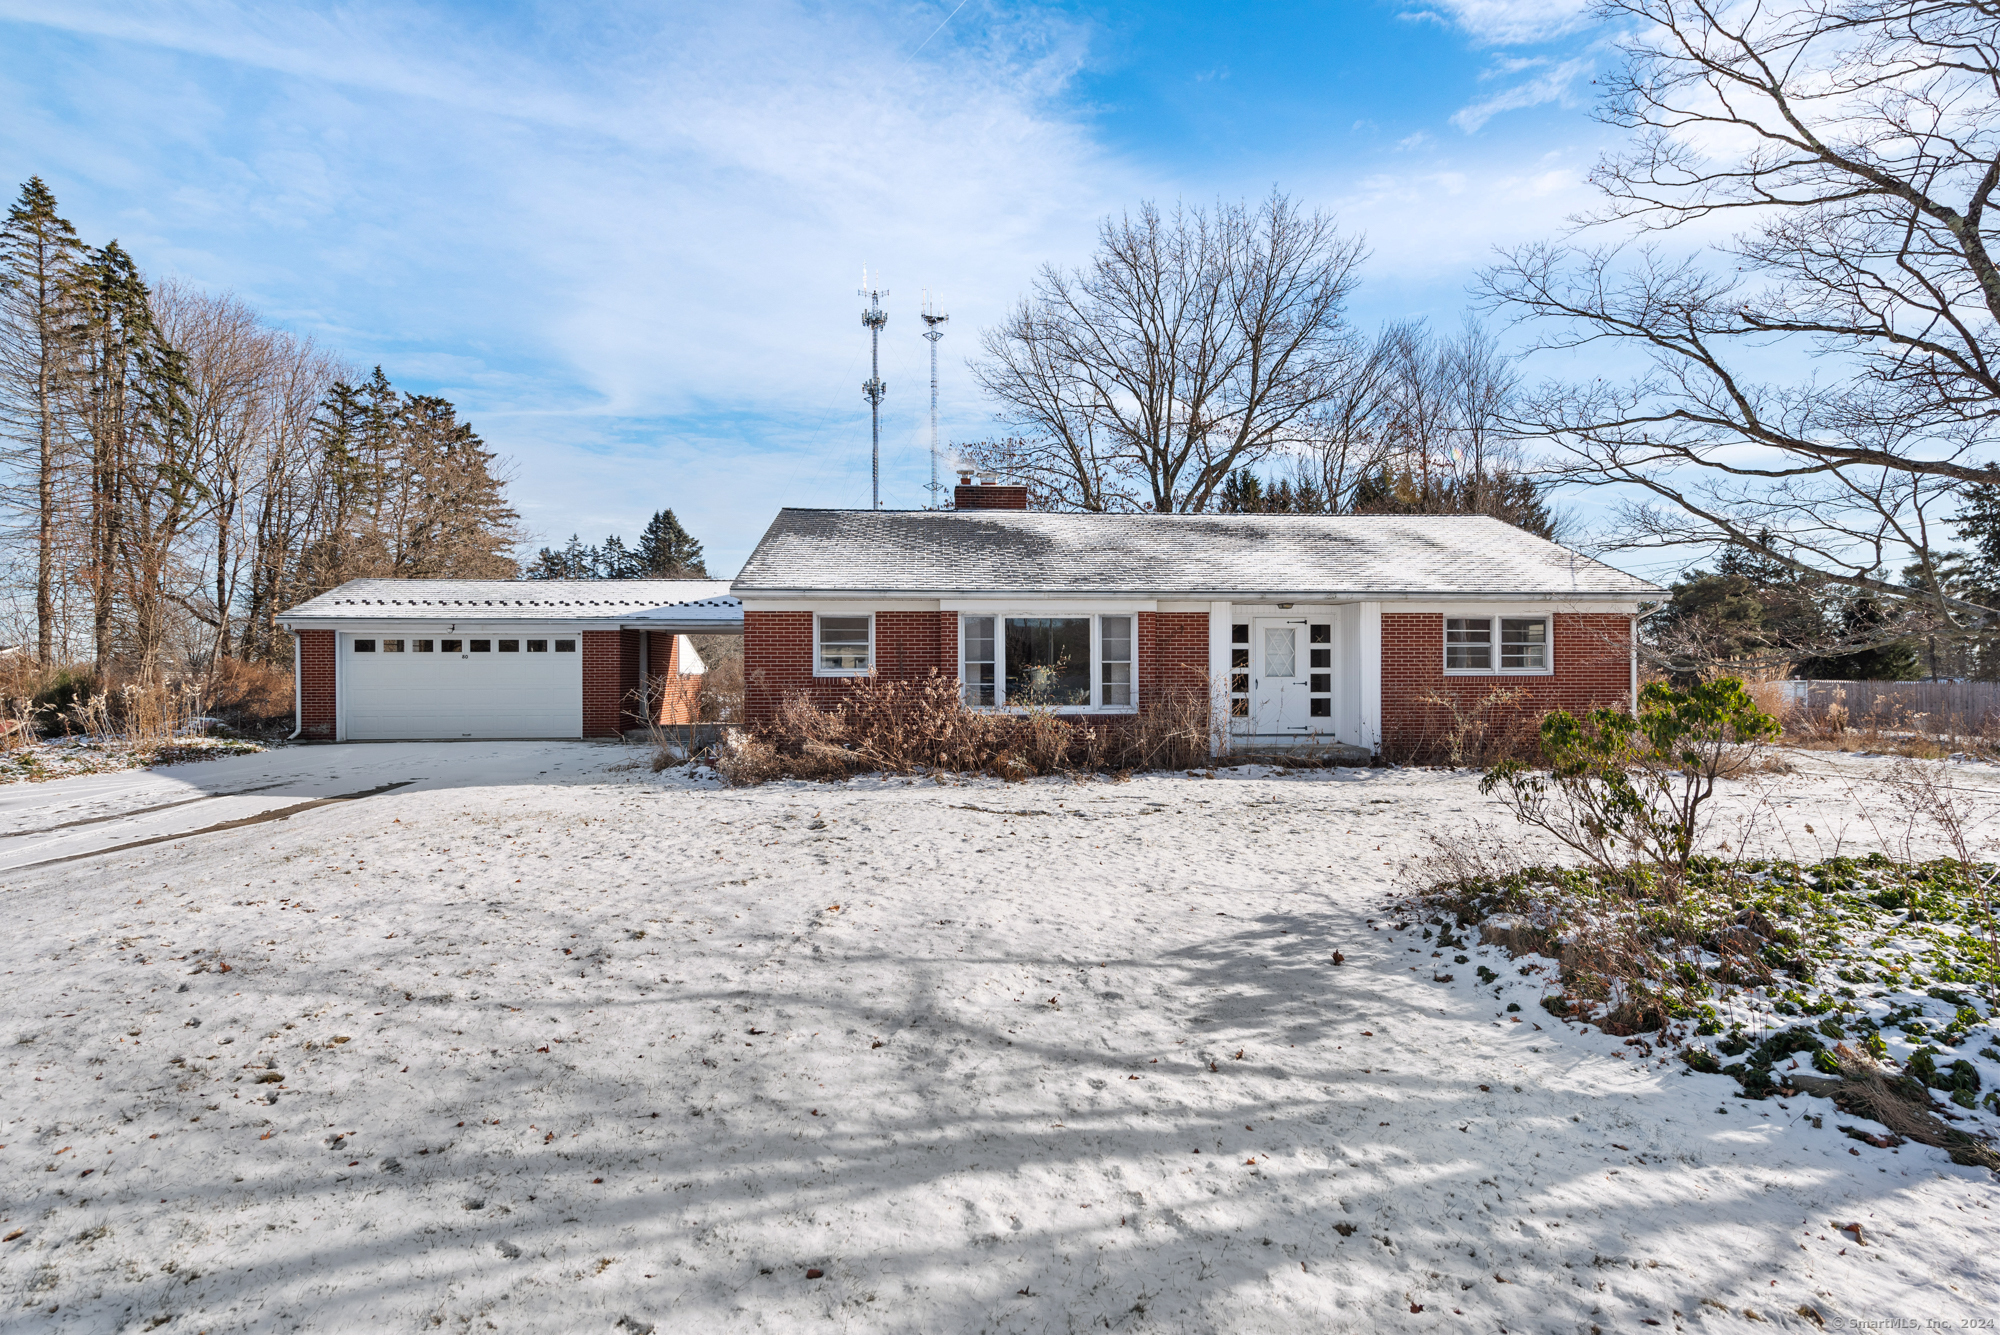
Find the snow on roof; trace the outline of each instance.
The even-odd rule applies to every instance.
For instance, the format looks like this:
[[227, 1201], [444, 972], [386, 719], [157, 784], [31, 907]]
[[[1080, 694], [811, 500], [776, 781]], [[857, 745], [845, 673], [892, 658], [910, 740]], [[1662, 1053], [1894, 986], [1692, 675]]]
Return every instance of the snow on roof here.
[[1043, 512], [818, 510], [782, 509], [731, 587], [738, 594], [862, 593], [927, 595], [1112, 594], [1264, 600], [1274, 595], [1358, 597], [1497, 596], [1629, 599], [1661, 593], [1660, 587], [1489, 517], [1096, 514]]
[[730, 594], [727, 580], [553, 580], [495, 581], [435, 579], [361, 579], [350, 581], [281, 614], [287, 620], [340, 619], [423, 619], [446, 616], [483, 620], [649, 620], [741, 626], [741, 602]]

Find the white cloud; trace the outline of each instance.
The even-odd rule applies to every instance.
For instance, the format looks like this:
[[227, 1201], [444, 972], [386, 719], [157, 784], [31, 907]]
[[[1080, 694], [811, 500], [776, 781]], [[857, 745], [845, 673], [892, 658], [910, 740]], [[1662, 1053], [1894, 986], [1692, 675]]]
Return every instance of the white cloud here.
[[[966, 8], [916, 61], [903, 57], [937, 27], [948, 6], [819, 6], [764, 0], [687, 17], [596, 6], [521, 11], [487, 25], [379, 3], [316, 12], [281, 4], [33, 7], [0, 0], [0, 14], [88, 39], [69, 100], [78, 125], [49, 125], [90, 150], [61, 157], [59, 194], [94, 238], [117, 234], [151, 267], [240, 292], [260, 308], [393, 375], [434, 379], [521, 468], [516, 497], [530, 515], [553, 508], [550, 526], [634, 527], [664, 497], [720, 489], [748, 516], [714, 547], [740, 558], [776, 503], [867, 503], [867, 346], [854, 293], [864, 262], [882, 272], [893, 294], [884, 341], [886, 490], [895, 504], [921, 500], [928, 350], [914, 316], [919, 287], [942, 289], [954, 316], [943, 346], [948, 435], [987, 430], [961, 361], [1044, 259], [1083, 253], [1102, 214], [1155, 192], [1056, 107], [1081, 56], [1081, 35], [1054, 20]], [[0, 89], [0, 112], [23, 95]]]
[[1432, 0], [1423, 7], [1409, 11], [1407, 17], [1437, 20], [1461, 28], [1482, 43], [1493, 45], [1514, 45], [1548, 40], [1578, 30], [1588, 22], [1588, 0]]
[[1576, 90], [1596, 64], [1591, 56], [1581, 56], [1542, 68], [1534, 77], [1514, 84], [1500, 92], [1469, 105], [1453, 115], [1452, 122], [1467, 133], [1475, 133], [1495, 116], [1503, 112], [1554, 103], [1569, 107], [1578, 105]]

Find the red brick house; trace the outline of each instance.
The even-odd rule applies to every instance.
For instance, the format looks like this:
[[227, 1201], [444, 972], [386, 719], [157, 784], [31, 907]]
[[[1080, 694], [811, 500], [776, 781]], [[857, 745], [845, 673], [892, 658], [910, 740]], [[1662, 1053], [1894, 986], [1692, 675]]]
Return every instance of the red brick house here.
[[862, 676], [954, 676], [975, 708], [1042, 707], [1081, 717], [1128, 715], [1178, 692], [1209, 698], [1220, 735], [1245, 748], [1311, 744], [1376, 752], [1422, 750], [1485, 700], [1489, 727], [1558, 707], [1628, 704], [1635, 694], [1634, 619], [1663, 589], [1487, 517], [1092, 514], [1027, 512], [1025, 488], [964, 485], [952, 511], [781, 510], [730, 589], [742, 603], [747, 719], [769, 719], [789, 692], [829, 702]]
[[316, 741], [614, 737], [645, 724], [647, 715], [672, 724], [690, 696], [683, 684], [703, 670], [686, 634], [738, 632], [740, 608], [723, 581], [603, 580], [500, 581], [367, 579], [351, 581], [282, 614], [279, 622], [294, 633], [298, 736]]

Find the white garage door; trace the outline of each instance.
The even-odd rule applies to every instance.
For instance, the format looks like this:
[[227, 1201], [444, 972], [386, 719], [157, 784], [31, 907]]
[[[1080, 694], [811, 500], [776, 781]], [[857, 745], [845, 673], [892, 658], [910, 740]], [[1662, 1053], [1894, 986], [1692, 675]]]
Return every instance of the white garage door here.
[[580, 737], [582, 732], [582, 641], [577, 632], [530, 631], [432, 636], [341, 634], [339, 651], [346, 738], [357, 740]]

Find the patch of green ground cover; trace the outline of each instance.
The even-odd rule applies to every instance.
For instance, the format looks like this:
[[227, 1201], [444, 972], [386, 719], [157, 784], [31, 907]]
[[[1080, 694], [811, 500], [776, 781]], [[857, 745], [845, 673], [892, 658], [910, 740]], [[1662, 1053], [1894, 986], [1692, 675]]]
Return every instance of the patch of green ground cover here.
[[261, 752], [267, 748], [263, 744], [239, 739], [189, 737], [163, 743], [103, 745], [85, 740], [33, 744], [0, 753], [0, 783], [35, 782], [145, 768]]
[[1556, 979], [1542, 1004], [1552, 1015], [1620, 1034], [1656, 1034], [1654, 1044], [1677, 1048], [1691, 1070], [1735, 1078], [1746, 1098], [1764, 1098], [1796, 1086], [1794, 1072], [1851, 1077], [1878, 1064], [1890, 1087], [1929, 1103], [1926, 1088], [1951, 1101], [1960, 1120], [2000, 1128], [2000, 1043], [1994, 1029], [1993, 986], [2000, 977], [1987, 885], [2000, 868], [1945, 859], [1907, 865], [1878, 854], [1813, 863], [1694, 860], [1677, 897], [1662, 901], [1642, 873], [1610, 878], [1592, 871], [1537, 867], [1440, 887], [1424, 897], [1424, 907], [1452, 912], [1461, 928], [1516, 954], [1535, 952], [1557, 961]]

